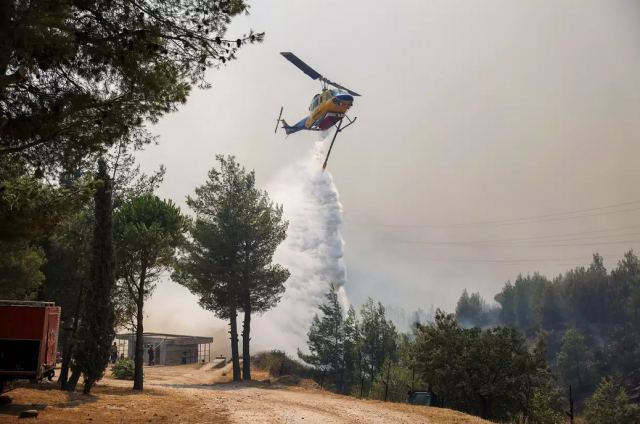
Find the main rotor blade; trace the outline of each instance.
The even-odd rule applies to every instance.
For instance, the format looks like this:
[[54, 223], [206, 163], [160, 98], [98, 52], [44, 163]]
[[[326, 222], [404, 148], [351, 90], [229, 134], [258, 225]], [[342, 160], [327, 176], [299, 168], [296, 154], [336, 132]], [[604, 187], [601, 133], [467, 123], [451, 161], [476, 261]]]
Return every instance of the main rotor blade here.
[[290, 52], [281, 52], [282, 57], [283, 56], [302, 71], [314, 80], [317, 80], [318, 78], [322, 78], [321, 74], [320, 74], [300, 59], [294, 54]]
[[361, 96], [361, 95], [337, 83], [331, 81], [324, 77], [321, 77], [321, 80], [330, 85], [334, 86], [343, 90], [354, 96]]

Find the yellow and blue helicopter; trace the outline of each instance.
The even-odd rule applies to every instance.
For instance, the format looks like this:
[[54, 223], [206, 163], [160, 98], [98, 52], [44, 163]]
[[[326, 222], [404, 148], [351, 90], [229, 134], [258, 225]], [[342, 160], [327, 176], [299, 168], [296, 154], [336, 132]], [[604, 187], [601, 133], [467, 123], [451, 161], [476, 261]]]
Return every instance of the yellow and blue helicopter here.
[[[335, 132], [323, 165], [323, 170], [325, 169], [334, 143], [338, 134], [356, 121], [357, 117], [350, 119], [346, 114], [353, 104], [354, 97], [361, 95], [328, 79], [316, 71], [291, 52], [281, 52], [281, 55], [307, 75], [314, 80], [320, 80], [322, 87], [322, 91], [314, 96], [309, 107], [309, 114], [294, 125], [289, 125], [282, 117], [283, 108], [281, 107], [280, 114], [276, 123], [275, 133], [280, 122], [287, 135], [303, 130], [318, 131], [325, 131], [335, 127]], [[347, 119], [348, 123], [342, 127], [343, 120]], [[329, 86], [336, 87], [330, 90]]]

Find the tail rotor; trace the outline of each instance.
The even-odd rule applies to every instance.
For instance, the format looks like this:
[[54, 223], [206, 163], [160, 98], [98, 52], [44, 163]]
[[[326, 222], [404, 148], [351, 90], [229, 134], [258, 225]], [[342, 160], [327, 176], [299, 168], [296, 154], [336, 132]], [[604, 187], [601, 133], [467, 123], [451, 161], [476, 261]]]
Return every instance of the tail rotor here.
[[281, 106], [281, 108], [278, 119], [277, 119], [275, 128], [274, 133], [277, 133], [277, 130], [281, 121], [281, 119], [283, 111], [283, 106]]

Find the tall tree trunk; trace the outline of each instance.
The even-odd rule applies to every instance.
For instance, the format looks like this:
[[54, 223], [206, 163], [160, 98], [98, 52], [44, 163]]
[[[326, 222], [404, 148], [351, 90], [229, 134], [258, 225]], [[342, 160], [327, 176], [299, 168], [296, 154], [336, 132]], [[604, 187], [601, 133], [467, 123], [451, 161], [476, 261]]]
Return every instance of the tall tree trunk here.
[[82, 373], [80, 369], [76, 368], [72, 368], [72, 372], [70, 377], [69, 379], [65, 385], [65, 390], [71, 392], [75, 391], [78, 382]]
[[251, 310], [251, 306], [249, 302], [244, 306], [244, 317], [242, 339], [243, 337], [243, 355], [242, 380], [251, 380], [250, 353], [250, 332]]
[[77, 332], [81, 308], [84, 289], [84, 284], [81, 284], [78, 293], [73, 317], [73, 321], [67, 345], [63, 353], [60, 375], [58, 382], [60, 385], [61, 390], [66, 390], [67, 383], [70, 364], [74, 349], [75, 339]]
[[338, 354], [342, 349], [340, 349], [339, 333], [340, 325], [342, 325], [342, 321], [335, 320], [334, 333], [334, 344], [333, 351], [334, 349], [333, 367], [336, 372], [335, 378], [336, 380], [336, 388], [339, 393], [343, 393], [343, 372], [342, 361]]
[[364, 397], [363, 396], [363, 392], [365, 377], [364, 377], [362, 361], [362, 354], [360, 350], [358, 350], [358, 358], [359, 366], [358, 364], [359, 369], [360, 385], [360, 398]]
[[388, 392], [390, 376], [391, 362], [389, 362], [388, 367], [387, 373], [387, 377], [385, 383], [384, 401], [386, 402], [388, 399]]
[[415, 363], [412, 363], [412, 371], [411, 388], [411, 392], [415, 391], [414, 390], [415, 372]]
[[574, 424], [574, 401], [572, 393], [572, 387], [573, 386], [569, 385], [569, 411], [565, 411], [565, 412], [569, 419], [570, 424]]
[[232, 300], [230, 303], [229, 313], [230, 311], [230, 334], [231, 346], [233, 373], [233, 381], [241, 381], [241, 374], [239, 358], [238, 340], [237, 323], [237, 310], [235, 300]]
[[144, 331], [143, 324], [144, 289], [145, 270], [143, 268], [140, 278], [139, 290], [138, 290], [136, 302], [136, 316], [137, 320], [136, 325], [136, 340], [134, 364], [134, 383], [133, 390], [143, 390], [143, 378], [144, 356], [144, 339], [143, 335]]
[[374, 358], [373, 353], [370, 357], [371, 362], [370, 373], [370, 384], [368, 394], [368, 399], [371, 395], [371, 391], [373, 387], [374, 376], [375, 372], [374, 363]]

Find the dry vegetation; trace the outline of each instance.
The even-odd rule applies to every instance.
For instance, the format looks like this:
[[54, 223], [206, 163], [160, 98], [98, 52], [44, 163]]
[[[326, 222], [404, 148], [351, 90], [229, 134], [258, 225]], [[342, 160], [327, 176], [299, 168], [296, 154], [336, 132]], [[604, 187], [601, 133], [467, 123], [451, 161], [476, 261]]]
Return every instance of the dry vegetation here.
[[54, 423], [73, 424], [81, 422], [110, 423], [159, 423], [202, 422], [202, 417], [207, 416], [207, 422], [218, 423], [229, 423], [223, 410], [212, 410], [210, 405], [204, 405], [196, 399], [191, 398], [172, 389], [149, 388], [142, 393], [133, 391], [130, 387], [120, 387], [98, 383], [90, 396], [77, 393], [69, 394], [56, 389], [54, 385], [28, 385], [17, 388], [8, 394], [13, 398], [13, 404], [0, 406], [0, 423], [25, 422], [17, 417], [22, 410], [39, 409], [38, 423]]
[[[268, 381], [245, 383], [231, 383], [229, 366], [217, 369], [208, 366], [186, 365], [187, 366], [145, 367], [145, 391], [141, 393], [131, 390], [132, 382], [105, 378], [99, 382], [90, 396], [77, 393], [70, 394], [57, 390], [53, 384], [23, 385], [9, 393], [14, 399], [12, 405], [0, 406], [0, 422], [17, 422], [20, 411], [28, 409], [39, 409], [38, 423], [72, 423], [85, 422], [108, 423], [249, 423], [320, 423], [324, 424], [343, 423], [365, 424], [372, 423], [480, 424], [486, 421], [450, 410], [375, 401], [362, 400], [318, 390], [312, 382], [295, 380], [296, 385], [286, 385], [295, 381], [282, 377]], [[266, 371], [255, 370], [255, 378], [264, 380], [268, 378]]]

